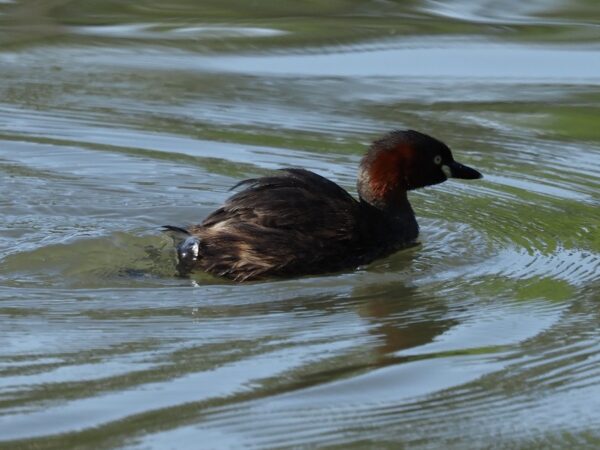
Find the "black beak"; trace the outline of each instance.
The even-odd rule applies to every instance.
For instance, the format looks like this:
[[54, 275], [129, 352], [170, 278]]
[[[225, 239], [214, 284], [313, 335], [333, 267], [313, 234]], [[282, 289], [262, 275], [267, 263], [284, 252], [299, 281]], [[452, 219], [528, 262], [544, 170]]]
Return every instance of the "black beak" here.
[[479, 179], [483, 177], [481, 173], [474, 169], [454, 161], [448, 165], [449, 170], [451, 178], [466, 179]]

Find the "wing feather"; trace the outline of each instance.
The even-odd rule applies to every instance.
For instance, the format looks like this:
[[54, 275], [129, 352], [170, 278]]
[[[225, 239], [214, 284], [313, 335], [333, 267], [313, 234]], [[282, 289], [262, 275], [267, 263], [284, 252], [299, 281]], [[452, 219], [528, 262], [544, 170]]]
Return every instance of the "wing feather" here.
[[236, 186], [245, 188], [229, 198], [222, 207], [213, 212], [197, 227], [190, 231], [201, 238], [201, 256], [205, 269], [217, 274], [240, 280], [256, 278], [264, 274], [280, 274], [303, 267], [306, 272], [309, 265], [320, 266], [323, 270], [307, 270], [313, 272], [335, 270], [348, 255], [348, 249], [360, 239], [359, 218], [360, 203], [341, 187], [326, 178], [304, 169], [283, 169], [273, 176], [244, 180]]

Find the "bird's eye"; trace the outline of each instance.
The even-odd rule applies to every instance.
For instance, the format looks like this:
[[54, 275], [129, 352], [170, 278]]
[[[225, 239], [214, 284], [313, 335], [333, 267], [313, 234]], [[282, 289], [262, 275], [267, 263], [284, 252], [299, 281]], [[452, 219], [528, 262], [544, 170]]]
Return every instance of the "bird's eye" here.
[[434, 162], [436, 165], [440, 165], [442, 163], [442, 159], [441, 155], [436, 155], [434, 158]]

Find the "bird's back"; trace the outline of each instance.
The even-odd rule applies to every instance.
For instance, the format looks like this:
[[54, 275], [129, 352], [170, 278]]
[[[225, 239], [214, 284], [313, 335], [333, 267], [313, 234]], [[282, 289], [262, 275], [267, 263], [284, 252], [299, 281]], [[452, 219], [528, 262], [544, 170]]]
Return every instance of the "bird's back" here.
[[200, 242], [198, 264], [206, 271], [240, 281], [272, 276], [314, 274], [338, 270], [362, 262], [359, 257], [365, 234], [361, 212], [362, 205], [337, 184], [305, 169], [282, 169], [276, 175], [242, 181], [237, 185], [246, 187], [228, 199], [225, 204], [210, 215], [199, 225], [189, 230]]

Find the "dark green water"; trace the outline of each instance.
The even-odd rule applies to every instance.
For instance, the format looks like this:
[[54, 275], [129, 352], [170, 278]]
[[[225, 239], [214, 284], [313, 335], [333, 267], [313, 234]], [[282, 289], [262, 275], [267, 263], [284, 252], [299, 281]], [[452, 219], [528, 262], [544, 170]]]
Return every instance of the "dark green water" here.
[[[307, 1], [15, 1], [0, 0], [0, 449], [157, 449], [322, 447], [353, 448], [599, 448], [600, 439], [600, 10], [597, 1]], [[327, 276], [239, 285], [204, 276], [175, 278], [172, 243], [158, 232], [160, 225], [197, 223], [229, 195], [228, 188], [239, 180], [283, 166], [303, 166], [328, 176], [353, 192], [357, 164], [368, 142], [392, 128], [422, 129], [448, 143], [459, 159], [486, 174], [479, 183], [451, 182], [414, 193], [411, 198], [422, 228], [421, 245], [354, 271]]]

